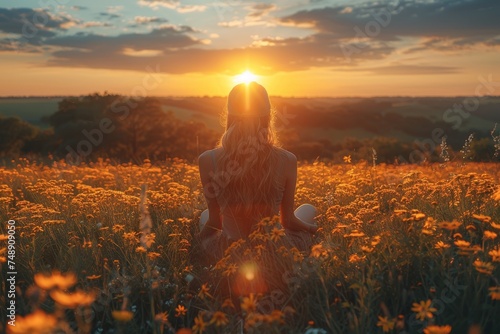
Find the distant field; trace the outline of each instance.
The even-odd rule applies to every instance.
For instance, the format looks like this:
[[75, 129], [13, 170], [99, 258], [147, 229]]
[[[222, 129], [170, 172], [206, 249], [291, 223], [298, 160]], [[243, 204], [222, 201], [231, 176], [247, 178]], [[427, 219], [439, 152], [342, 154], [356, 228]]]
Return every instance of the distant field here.
[[[428, 138], [434, 128], [443, 128], [447, 136], [457, 144], [464, 141], [470, 133], [475, 133], [476, 137], [488, 136], [495, 123], [500, 123], [500, 97], [490, 97], [482, 100], [478, 109], [472, 112], [466, 117], [462, 117], [459, 128], [452, 128], [453, 122], [444, 118], [445, 112], [457, 104], [464, 103], [465, 97], [451, 98], [446, 97], [440, 98], [385, 97], [375, 98], [294, 98], [272, 97], [271, 101], [278, 113], [290, 116], [286, 126], [301, 132], [305, 137], [311, 140], [327, 139], [336, 144], [347, 137], [362, 139], [380, 136], [392, 137], [402, 141], [411, 141], [417, 138]], [[181, 98], [161, 97], [163, 111], [172, 111], [176, 117], [184, 121], [201, 121], [208, 127], [219, 132], [223, 129], [220, 124], [220, 114], [224, 109], [225, 99], [221, 97], [189, 97]], [[41, 128], [48, 128], [49, 124], [42, 120], [56, 111], [61, 97], [51, 97], [47, 98], [0, 98], [0, 116], [11, 117], [16, 116]]]
[[47, 117], [57, 111], [58, 103], [63, 99], [59, 98], [11, 98], [7, 99], [0, 99], [0, 115], [6, 117], [18, 117], [28, 122], [41, 128], [48, 128], [50, 125], [42, 121], [42, 117]]

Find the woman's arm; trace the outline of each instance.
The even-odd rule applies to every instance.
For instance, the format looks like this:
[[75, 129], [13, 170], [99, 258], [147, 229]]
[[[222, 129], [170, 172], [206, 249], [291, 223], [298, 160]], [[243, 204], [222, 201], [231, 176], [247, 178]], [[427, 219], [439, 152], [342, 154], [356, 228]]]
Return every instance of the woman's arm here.
[[315, 233], [319, 227], [315, 225], [307, 223], [296, 217], [294, 213], [294, 200], [297, 177], [297, 159], [295, 155], [289, 152], [288, 155], [288, 160], [286, 164], [285, 177], [285, 185], [283, 197], [281, 204], [280, 210], [281, 224], [286, 228], [291, 230], [304, 231]]
[[220, 208], [215, 196], [215, 193], [218, 188], [218, 185], [213, 183], [212, 177], [210, 174], [213, 170], [213, 166], [210, 155], [210, 151], [206, 151], [199, 156], [198, 160], [200, 177], [203, 187], [204, 194], [209, 212], [209, 219], [200, 233], [201, 237], [213, 234], [222, 228], [222, 223], [220, 213]]

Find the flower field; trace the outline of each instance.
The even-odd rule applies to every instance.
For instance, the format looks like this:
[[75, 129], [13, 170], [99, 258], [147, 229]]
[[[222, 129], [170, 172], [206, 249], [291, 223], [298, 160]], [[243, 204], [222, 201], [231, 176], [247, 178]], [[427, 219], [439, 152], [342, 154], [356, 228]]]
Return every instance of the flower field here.
[[[219, 262], [210, 263], [208, 254], [201, 253], [197, 236], [199, 215], [206, 207], [197, 166], [176, 159], [156, 164], [146, 161], [141, 165], [117, 165], [104, 161], [76, 167], [59, 161], [47, 166], [21, 159], [12, 168], [0, 167], [0, 260], [2, 267], [2, 291], [8, 291], [8, 260], [15, 262], [16, 273], [16, 326], [7, 326], [8, 333], [362, 333], [500, 333], [500, 167], [494, 163], [410, 165], [370, 165], [365, 163], [334, 165], [320, 162], [299, 165], [296, 204], [311, 203], [317, 207], [319, 229], [310, 253], [301, 252], [289, 244], [275, 217], [262, 220], [248, 239], [233, 243]], [[11, 319], [3, 306], [0, 315], [4, 326]], [[9, 220], [15, 221], [15, 234], [9, 233]], [[2, 294], [0, 304], [7, 305], [6, 294]]]

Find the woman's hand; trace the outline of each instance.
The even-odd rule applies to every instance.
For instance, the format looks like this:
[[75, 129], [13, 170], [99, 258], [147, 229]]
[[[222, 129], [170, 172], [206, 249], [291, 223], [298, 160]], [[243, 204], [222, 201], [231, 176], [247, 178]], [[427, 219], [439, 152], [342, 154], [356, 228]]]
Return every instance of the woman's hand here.
[[210, 243], [210, 240], [222, 231], [218, 229], [207, 225], [205, 225], [198, 235], [198, 237], [201, 243], [203, 249], [207, 249], [207, 247]]
[[298, 231], [304, 231], [308, 232], [312, 234], [315, 234], [318, 229], [318, 227], [316, 223], [313, 224], [307, 223], [298, 218], [294, 215], [293, 214], [291, 221], [285, 227], [291, 230]]

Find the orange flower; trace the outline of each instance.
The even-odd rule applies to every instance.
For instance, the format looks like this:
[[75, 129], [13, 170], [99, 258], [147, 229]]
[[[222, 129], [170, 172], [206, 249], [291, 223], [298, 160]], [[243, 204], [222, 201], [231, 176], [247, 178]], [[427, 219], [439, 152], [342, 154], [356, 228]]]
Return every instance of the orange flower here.
[[490, 239], [492, 240], [496, 238], [497, 237], [497, 233], [491, 231], [485, 230], [483, 235], [483, 239], [487, 240]]
[[212, 297], [210, 293], [209, 292], [208, 284], [206, 282], [204, 285], [203, 283], [198, 294], [198, 297], [201, 299], [205, 299], [207, 297]]
[[285, 233], [284, 229], [280, 229], [275, 227], [271, 230], [271, 234], [270, 239], [274, 242], [278, 242], [285, 234]]
[[49, 275], [43, 274], [41, 273], [35, 274], [34, 279], [35, 283], [41, 288], [45, 290], [50, 290], [57, 287], [63, 290], [67, 289], [72, 286], [76, 284], [77, 280], [77, 276], [72, 273], [61, 274], [59, 271], [54, 271]]
[[18, 315], [16, 318], [15, 326], [8, 326], [8, 333], [21, 333], [19, 334], [34, 333], [47, 334], [51, 333], [56, 329], [57, 325], [57, 319], [53, 316], [46, 313], [40, 310], [36, 310], [36, 311], [24, 317]]
[[438, 224], [440, 228], [447, 229], [445, 230], [450, 230], [450, 231], [458, 229], [458, 228], [463, 224], [459, 222], [455, 220], [451, 222], [442, 222]]
[[464, 247], [468, 247], [470, 246], [470, 242], [469, 242], [462, 240], [456, 240], [454, 243], [456, 246], [461, 248]]
[[186, 315], [187, 311], [187, 309], [182, 305], [178, 305], [175, 310], [176, 312], [175, 317], [181, 317], [185, 315]]
[[450, 247], [450, 245], [445, 243], [441, 241], [439, 241], [435, 244], [434, 248], [439, 249], [445, 249]]
[[431, 306], [432, 303], [430, 299], [426, 301], [422, 301], [419, 303], [413, 303], [412, 309], [410, 309], [416, 313], [417, 313], [416, 318], [421, 320], [423, 321], [427, 318], [431, 319], [432, 317], [433, 319], [433, 313], [437, 311], [437, 309], [432, 307]]
[[195, 334], [196, 333], [200, 333], [200, 334], [204, 332], [207, 326], [207, 324], [203, 318], [204, 312], [200, 312], [194, 320], [194, 325], [192, 328]]
[[484, 262], [479, 260], [476, 260], [473, 264], [478, 272], [488, 275], [491, 275], [495, 267], [494, 265], [488, 262]]
[[241, 308], [248, 313], [252, 313], [256, 311], [257, 304], [256, 301], [255, 296], [252, 292], [248, 297], [244, 297], [241, 306]]
[[384, 317], [378, 316], [379, 322], [378, 320], [377, 325], [378, 327], [382, 327], [383, 332], [385, 333], [390, 331], [394, 328], [395, 322], [394, 320], [390, 320], [386, 317]]
[[96, 297], [92, 294], [86, 293], [80, 290], [78, 290], [72, 293], [68, 293], [58, 290], [53, 290], [50, 294], [51, 298], [58, 303], [68, 308], [75, 308], [79, 306], [87, 306], [93, 303]]
[[425, 334], [449, 334], [451, 331], [452, 327], [448, 325], [442, 326], [432, 325], [425, 328], [424, 331]]
[[223, 273], [224, 276], [228, 277], [235, 273], [237, 270], [238, 266], [235, 264], [232, 264], [228, 265], [226, 270]]
[[498, 287], [493, 287], [489, 288], [490, 293], [489, 294], [492, 300], [500, 300], [500, 286], [496, 286]]
[[489, 252], [488, 254], [492, 257], [492, 261], [495, 262], [500, 262], [500, 249], [498, 246], [497, 248], [490, 251]]
[[123, 322], [123, 323], [131, 321], [133, 317], [133, 313], [129, 311], [125, 310], [114, 310], [116, 311], [112, 311], [112, 318], [119, 322]]
[[215, 324], [218, 327], [223, 326], [228, 324], [228, 320], [226, 314], [220, 311], [217, 311], [213, 314], [212, 319], [210, 322]]

